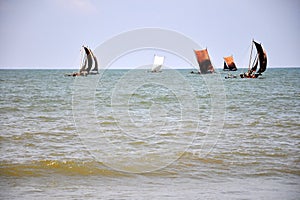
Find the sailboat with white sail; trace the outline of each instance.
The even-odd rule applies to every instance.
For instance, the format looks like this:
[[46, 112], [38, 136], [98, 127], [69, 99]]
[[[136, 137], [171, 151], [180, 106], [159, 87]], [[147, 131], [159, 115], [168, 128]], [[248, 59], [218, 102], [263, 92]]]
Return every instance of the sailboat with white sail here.
[[162, 56], [154, 55], [154, 60], [153, 65], [151, 71], [152, 72], [162, 72], [160, 71], [163, 65], [164, 61], [164, 58], [166, 57]]

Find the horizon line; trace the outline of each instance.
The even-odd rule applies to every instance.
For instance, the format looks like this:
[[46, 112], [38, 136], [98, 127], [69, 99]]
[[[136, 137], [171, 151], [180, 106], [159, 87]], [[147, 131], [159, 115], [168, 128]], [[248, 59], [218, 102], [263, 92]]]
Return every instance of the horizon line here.
[[[55, 67], [53, 68], [44, 68], [26, 67], [0, 67], [0, 70], [27, 70], [25, 69], [30, 70], [73, 70], [78, 71], [78, 69], [72, 68]], [[267, 68], [300, 68], [300, 66], [270, 66]], [[181, 70], [186, 69], [195, 70], [198, 68], [182, 68], [177, 67], [173, 68], [168, 68], [164, 70], [173, 69], [179, 69]], [[131, 68], [123, 67], [117, 68], [113, 67], [115, 68], [107, 68], [110, 69], [118, 69], [116, 70], [125, 69], [134, 69], [136, 68]], [[248, 69], [248, 67], [241, 67], [237, 69]], [[224, 69], [221, 67], [215, 67], [215, 69]], [[100, 69], [98, 70], [102, 70], [104, 69]]]

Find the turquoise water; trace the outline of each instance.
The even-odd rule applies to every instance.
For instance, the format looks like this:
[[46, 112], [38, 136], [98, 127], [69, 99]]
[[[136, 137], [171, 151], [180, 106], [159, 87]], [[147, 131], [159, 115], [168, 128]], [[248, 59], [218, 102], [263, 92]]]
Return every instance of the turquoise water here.
[[281, 69], [268, 69], [260, 79], [225, 79], [226, 73], [221, 71], [216, 75], [200, 75], [190, 74], [190, 70], [164, 70], [158, 74], [148, 73], [144, 70], [105, 70], [97, 76], [79, 77], [63, 77], [69, 70], [0, 70], [1, 95], [0, 100], [1, 115], [0, 150], [1, 199], [167, 199], [298, 199], [300, 184], [300, 91], [300, 68]]

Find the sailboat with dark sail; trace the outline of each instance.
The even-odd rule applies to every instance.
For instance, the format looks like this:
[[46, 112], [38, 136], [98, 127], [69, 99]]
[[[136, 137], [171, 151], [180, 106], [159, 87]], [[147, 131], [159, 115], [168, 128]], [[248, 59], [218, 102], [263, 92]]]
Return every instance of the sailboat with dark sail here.
[[194, 50], [199, 66], [199, 74], [205, 74], [214, 73], [215, 71], [210, 59], [207, 48], [206, 49], [198, 50]]
[[223, 71], [236, 71], [237, 69], [237, 68], [232, 55], [230, 56], [224, 57], [224, 66]]
[[[246, 73], [240, 74], [240, 77], [243, 78], [257, 78], [266, 70], [267, 64], [267, 57], [266, 52], [263, 48], [261, 44], [253, 40], [252, 43], [251, 51], [250, 55], [248, 71]], [[253, 54], [253, 44], [255, 45], [256, 49], [256, 54], [253, 60], [252, 52]], [[259, 68], [257, 71], [258, 66], [259, 64]]]
[[83, 46], [82, 45], [83, 49], [82, 54], [83, 59], [81, 59], [81, 62], [79, 72], [75, 72], [71, 74], [66, 74], [66, 76], [82, 76], [93, 75], [98, 74], [98, 62], [96, 57], [93, 53], [92, 50], [87, 47]]

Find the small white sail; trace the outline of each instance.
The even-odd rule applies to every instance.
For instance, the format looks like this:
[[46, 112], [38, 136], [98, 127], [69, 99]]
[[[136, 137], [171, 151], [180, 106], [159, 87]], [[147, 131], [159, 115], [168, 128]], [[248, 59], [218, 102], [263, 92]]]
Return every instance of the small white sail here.
[[154, 61], [153, 66], [151, 72], [159, 72], [163, 64], [164, 60], [164, 56], [159, 56], [155, 55], [154, 57]]

